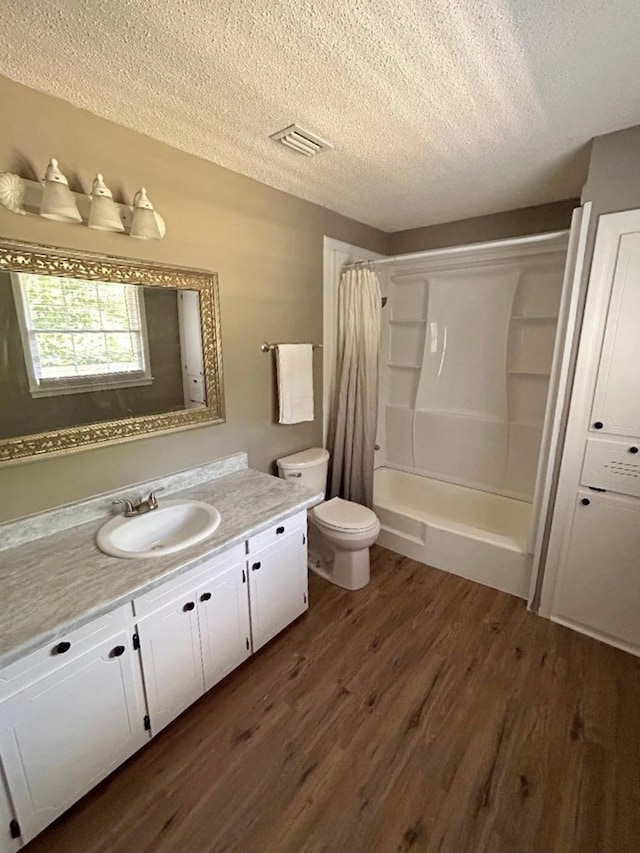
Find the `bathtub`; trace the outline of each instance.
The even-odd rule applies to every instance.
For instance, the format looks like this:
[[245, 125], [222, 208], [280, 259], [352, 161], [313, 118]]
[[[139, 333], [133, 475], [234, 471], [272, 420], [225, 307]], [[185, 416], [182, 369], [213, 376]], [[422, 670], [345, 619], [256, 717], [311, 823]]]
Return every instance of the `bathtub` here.
[[532, 504], [390, 468], [380, 468], [375, 471], [374, 490], [374, 509], [381, 522], [381, 531], [377, 543], [388, 549], [426, 564], [521, 597], [527, 598], [532, 555], [527, 554]]

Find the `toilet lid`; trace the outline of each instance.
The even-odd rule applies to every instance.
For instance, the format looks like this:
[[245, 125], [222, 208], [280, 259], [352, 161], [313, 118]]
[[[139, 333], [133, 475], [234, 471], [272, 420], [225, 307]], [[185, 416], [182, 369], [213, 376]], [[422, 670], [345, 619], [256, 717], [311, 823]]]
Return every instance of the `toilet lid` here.
[[359, 504], [336, 497], [314, 508], [314, 516], [325, 526], [338, 530], [364, 530], [372, 527], [377, 521], [377, 517], [372, 510]]

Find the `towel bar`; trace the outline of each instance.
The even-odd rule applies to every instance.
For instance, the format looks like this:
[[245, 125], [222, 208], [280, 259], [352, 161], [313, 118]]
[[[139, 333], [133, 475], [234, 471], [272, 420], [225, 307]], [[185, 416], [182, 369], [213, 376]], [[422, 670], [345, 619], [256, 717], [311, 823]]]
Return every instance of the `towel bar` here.
[[[260, 350], [265, 353], [275, 350], [281, 343], [273, 343], [263, 342], [260, 347]], [[322, 349], [324, 345], [315, 343], [311, 345], [313, 349]]]

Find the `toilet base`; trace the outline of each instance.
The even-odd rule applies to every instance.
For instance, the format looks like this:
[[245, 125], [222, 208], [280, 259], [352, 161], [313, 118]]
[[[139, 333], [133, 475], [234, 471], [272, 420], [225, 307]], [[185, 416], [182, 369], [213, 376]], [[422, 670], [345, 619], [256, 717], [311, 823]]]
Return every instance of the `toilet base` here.
[[309, 552], [308, 565], [309, 569], [322, 578], [342, 588], [353, 591], [363, 588], [370, 582], [370, 556], [368, 547], [360, 550], [346, 551], [336, 551], [330, 548], [322, 539], [313, 526], [309, 524]]

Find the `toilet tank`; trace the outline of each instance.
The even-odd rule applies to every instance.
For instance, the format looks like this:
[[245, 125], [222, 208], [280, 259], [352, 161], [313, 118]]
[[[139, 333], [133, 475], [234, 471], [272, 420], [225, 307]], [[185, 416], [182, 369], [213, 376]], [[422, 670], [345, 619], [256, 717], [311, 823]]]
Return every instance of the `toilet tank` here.
[[314, 490], [325, 492], [329, 457], [329, 453], [326, 449], [318, 448], [311, 448], [276, 460], [280, 477], [305, 486]]

